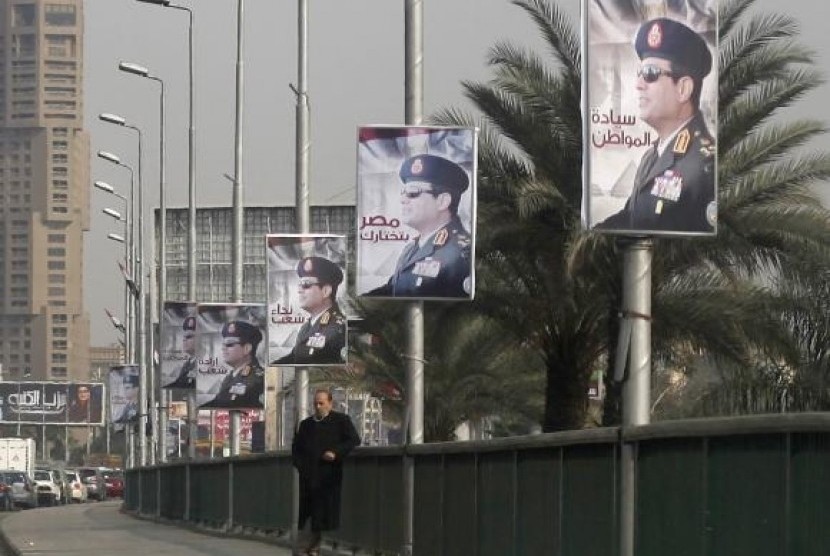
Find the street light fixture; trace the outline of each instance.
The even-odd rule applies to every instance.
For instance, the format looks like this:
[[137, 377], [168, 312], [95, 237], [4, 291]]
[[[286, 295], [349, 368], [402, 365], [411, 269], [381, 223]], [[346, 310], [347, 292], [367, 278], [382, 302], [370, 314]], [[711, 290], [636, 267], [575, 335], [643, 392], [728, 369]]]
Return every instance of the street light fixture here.
[[136, 0], [139, 2], [165, 6], [165, 7], [170, 6], [170, 0]]
[[102, 159], [106, 160], [114, 164], [118, 165], [122, 165], [120, 157], [116, 155], [106, 151], [98, 151], [97, 156]]
[[135, 63], [129, 62], [120, 62], [118, 66], [118, 70], [144, 77], [149, 77], [149, 70], [145, 67]]
[[93, 185], [98, 189], [104, 191], [108, 193], [112, 194], [116, 193], [113, 187], [107, 183], [102, 181], [95, 181]]
[[118, 234], [112, 233], [107, 234], [107, 238], [120, 243], [125, 243], [125, 240], [126, 241], [124, 237]]
[[122, 219], [122, 215], [117, 211], [113, 209], [109, 208], [105, 208], [101, 210], [105, 214], [115, 219], [116, 220], [121, 221]]
[[114, 114], [107, 113], [103, 113], [98, 116], [99, 120], [117, 125], [124, 126], [126, 122], [125, 118]]

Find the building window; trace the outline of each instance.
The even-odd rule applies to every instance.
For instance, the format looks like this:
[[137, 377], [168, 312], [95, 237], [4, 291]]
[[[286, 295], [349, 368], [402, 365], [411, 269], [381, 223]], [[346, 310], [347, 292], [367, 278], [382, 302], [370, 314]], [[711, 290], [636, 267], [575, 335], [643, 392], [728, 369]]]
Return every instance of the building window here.
[[66, 4], [46, 4], [45, 9], [45, 23], [49, 26], [76, 26], [76, 10], [75, 6]]
[[67, 341], [65, 340], [56, 340], [52, 342], [52, 348], [56, 350], [66, 350], [67, 348]]
[[51, 297], [63, 297], [66, 295], [65, 288], [59, 287], [49, 287], [48, 290], [48, 295]]
[[52, 368], [51, 366], [51, 376], [54, 377], [66, 377], [67, 375], [67, 368], [65, 367], [57, 367], [53, 366]]
[[63, 327], [57, 327], [53, 328], [52, 333], [53, 337], [56, 337], [63, 338], [67, 337], [67, 328]]
[[52, 323], [55, 324], [64, 324], [68, 322], [68, 316], [65, 314], [57, 314], [57, 313], [52, 315]]
[[65, 275], [59, 274], [49, 274], [49, 283], [52, 284], [65, 284]]
[[68, 194], [62, 193], [53, 193], [52, 198], [53, 202], [64, 203], [68, 202]]
[[67, 164], [68, 162], [68, 156], [65, 154], [53, 154], [52, 157], [52, 163], [55, 164]]
[[52, 207], [52, 211], [53, 213], [66, 214], [68, 213], [68, 208], [66, 207]]
[[66, 265], [64, 261], [48, 261], [47, 265], [49, 270], [65, 270]]
[[66, 243], [66, 236], [63, 234], [49, 234], [49, 240], [48, 238], [49, 243]]
[[19, 4], [14, 6], [13, 13], [13, 26], [18, 27], [30, 27], [35, 25], [36, 13], [36, 6], [33, 4]]
[[65, 249], [63, 248], [48, 248], [47, 252], [48, 256], [61, 257], [65, 256]]

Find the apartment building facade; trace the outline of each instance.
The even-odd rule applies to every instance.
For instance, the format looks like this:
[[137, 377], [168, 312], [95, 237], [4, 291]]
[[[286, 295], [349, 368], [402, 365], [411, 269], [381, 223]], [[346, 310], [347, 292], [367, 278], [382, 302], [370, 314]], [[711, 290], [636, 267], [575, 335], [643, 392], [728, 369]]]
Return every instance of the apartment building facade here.
[[0, 359], [6, 380], [85, 380], [89, 378], [89, 321], [83, 306], [83, 232], [89, 228], [89, 137], [83, 126], [83, 0], [0, 0]]

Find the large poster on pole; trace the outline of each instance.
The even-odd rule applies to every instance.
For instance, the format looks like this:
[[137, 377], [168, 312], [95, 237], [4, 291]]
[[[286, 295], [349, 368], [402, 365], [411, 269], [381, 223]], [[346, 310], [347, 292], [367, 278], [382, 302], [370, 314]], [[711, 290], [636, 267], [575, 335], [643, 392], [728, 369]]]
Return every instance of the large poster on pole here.
[[2, 381], [0, 385], [0, 423], [7, 424], [101, 425], [103, 422], [102, 404], [104, 397], [104, 384], [84, 382], [73, 383], [63, 382], [22, 382]]
[[269, 359], [272, 365], [288, 366], [303, 365], [324, 366], [345, 364], [347, 357], [347, 319], [342, 310], [347, 288], [346, 265], [347, 244], [345, 236], [327, 235], [267, 235], [266, 239], [268, 290]]
[[196, 303], [178, 302], [165, 302], [161, 323], [161, 345], [159, 350], [161, 361], [160, 386], [164, 388], [195, 389], [197, 371], [196, 348], [197, 341], [196, 336]]
[[586, 61], [583, 65], [584, 171], [583, 219], [586, 228], [614, 234], [669, 236], [711, 236], [717, 232], [717, 2], [710, 0], [688, 0], [684, 2], [661, 0], [584, 0], [584, 49]]
[[477, 130], [472, 128], [365, 126], [358, 129], [357, 176], [357, 266], [356, 291], [358, 295], [387, 298], [454, 300], [472, 300], [475, 288], [474, 257], [477, 157]]
[[264, 395], [265, 373], [261, 361], [266, 361], [268, 344], [267, 339], [266, 306], [262, 304], [198, 304], [197, 309], [197, 320], [196, 327], [199, 332], [197, 350], [198, 370], [196, 382], [197, 403], [200, 407], [229, 409], [264, 408]]
[[139, 411], [139, 369], [137, 365], [119, 365], [111, 368], [109, 375], [110, 410], [111, 422], [120, 424], [133, 422], [138, 419]]

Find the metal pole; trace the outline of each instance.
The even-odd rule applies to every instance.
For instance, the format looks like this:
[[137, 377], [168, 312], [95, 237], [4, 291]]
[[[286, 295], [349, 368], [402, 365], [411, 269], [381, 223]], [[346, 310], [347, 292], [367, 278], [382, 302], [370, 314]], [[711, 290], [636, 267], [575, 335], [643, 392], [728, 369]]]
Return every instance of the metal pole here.
[[[147, 363], [143, 349], [146, 345], [146, 328], [145, 317], [146, 305], [144, 295], [143, 271], [145, 259], [143, 232], [144, 226], [144, 205], [142, 188], [138, 188], [138, 204], [139, 208], [138, 225], [138, 246], [137, 263], [138, 271], [135, 277], [138, 293], [138, 306], [137, 325], [138, 329], [137, 358], [136, 362], [139, 366], [139, 406], [139, 465], [144, 466], [147, 462], [147, 447], [146, 434], [148, 390], [147, 389]], [[130, 171], [131, 188], [135, 189], [135, 177], [132, 167], [121, 164]]]
[[[196, 302], [196, 278], [197, 274], [196, 255], [197, 246], [196, 241], [196, 198], [195, 175], [195, 129], [194, 106], [195, 91], [194, 76], [194, 11], [184, 7], [180, 7], [188, 12], [189, 16], [188, 38], [189, 42], [189, 126], [188, 143], [189, 153], [188, 176], [189, 181], [188, 192], [188, 224], [188, 301]], [[196, 446], [195, 441], [198, 435], [198, 409], [196, 403], [196, 390], [189, 391], [187, 398], [189, 435], [188, 456], [191, 460], [196, 457]]]
[[[159, 257], [159, 290], [157, 294], [158, 298], [158, 322], [160, 323], [167, 291], [166, 286], [166, 241], [167, 237], [166, 176], [165, 171], [166, 153], [165, 106], [165, 88], [164, 81], [157, 77], [147, 76], [159, 83], [160, 87], [159, 110], [160, 110], [159, 183], [160, 208]], [[159, 457], [162, 462], [166, 462], [166, 435], [167, 417], [164, 408], [160, 408], [157, 421], [154, 425], [152, 433], [155, 441], [154, 445], [159, 446]], [[153, 398], [155, 398], [158, 381], [153, 380]], [[152, 368], [155, 369], [154, 357], [152, 357]], [[159, 398], [163, 397], [159, 392]]]
[[[632, 239], [624, 248], [623, 317], [631, 321], [631, 334], [629, 358], [629, 373], [623, 388], [623, 410], [622, 421], [624, 427], [647, 425], [650, 421], [651, 337], [651, 284], [653, 244], [649, 238]], [[636, 444], [623, 442], [621, 452], [621, 528], [620, 532], [621, 556], [634, 556], [635, 545], [636, 479]]]
[[[298, 233], [308, 234], [310, 230], [309, 187], [309, 159], [310, 155], [309, 126], [309, 109], [307, 89], [308, 59], [308, 0], [298, 0], [298, 40], [297, 77], [295, 118], [296, 122], [295, 137], [295, 206]], [[295, 402], [295, 432], [301, 421], [308, 416], [308, 400], [309, 376], [307, 368], [297, 367], [294, 374]], [[292, 505], [292, 543], [295, 547], [298, 538], [299, 504], [300, 490], [299, 475], [295, 469], [293, 476]]]
[[[423, 301], [414, 301], [407, 304], [407, 329], [408, 333], [407, 358], [407, 410], [409, 417], [408, 444], [423, 444], [423, 406], [424, 396], [423, 373], [424, 369], [423, 330]], [[405, 120], [407, 125], [417, 125], [422, 123], [423, 117], [423, 0], [405, 0]], [[412, 556], [414, 548], [414, 459], [406, 453], [404, 460], [404, 539], [403, 556]]]
[[[237, 303], [241, 302], [242, 296], [243, 272], [243, 246], [244, 242], [243, 229], [243, 215], [242, 146], [243, 80], [243, 70], [244, 0], [238, 0], [237, 27], [236, 89], [235, 124], [235, 146], [233, 200], [233, 302]], [[232, 456], [239, 455], [240, 443], [241, 413], [237, 411], [230, 411], [230, 451]]]

